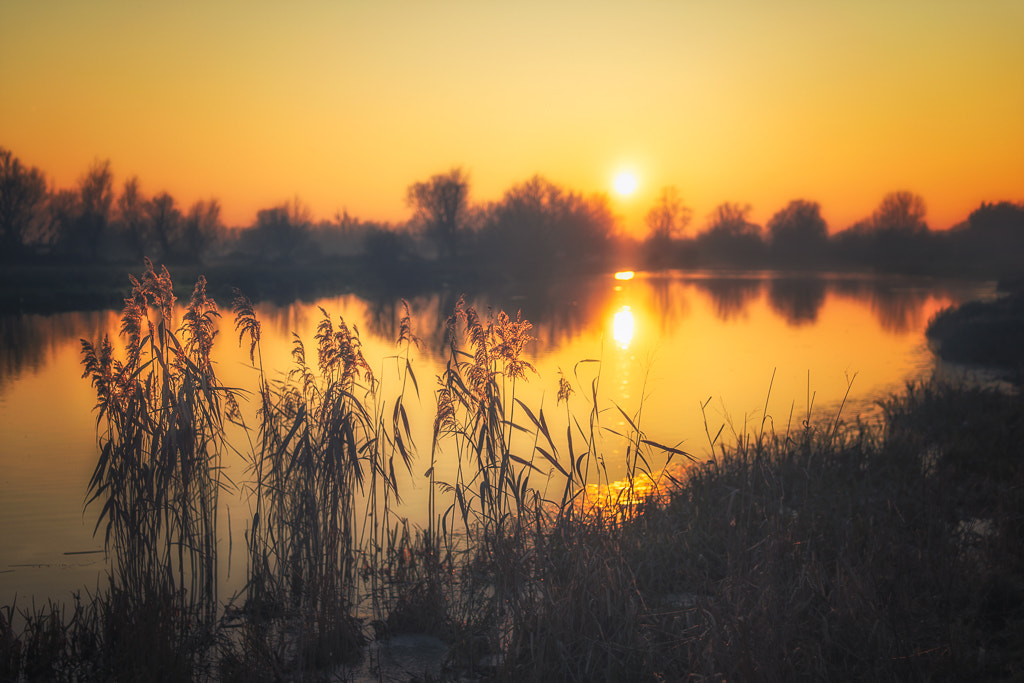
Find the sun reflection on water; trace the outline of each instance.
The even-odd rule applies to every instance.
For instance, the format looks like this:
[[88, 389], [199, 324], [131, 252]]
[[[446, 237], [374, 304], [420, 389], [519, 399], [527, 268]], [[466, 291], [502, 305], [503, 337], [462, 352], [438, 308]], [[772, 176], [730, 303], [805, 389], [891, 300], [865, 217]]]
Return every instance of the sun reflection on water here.
[[630, 517], [644, 505], [665, 503], [672, 491], [677, 489], [681, 482], [685, 480], [688, 469], [684, 464], [675, 463], [652, 475], [642, 471], [635, 472], [631, 480], [629, 477], [605, 484], [587, 484], [585, 496], [579, 503], [592, 512], [599, 511], [606, 516], [614, 518]]
[[633, 339], [635, 324], [633, 314], [629, 306], [624, 305], [619, 311], [615, 313], [613, 320], [613, 337], [620, 347], [624, 349], [628, 348]]

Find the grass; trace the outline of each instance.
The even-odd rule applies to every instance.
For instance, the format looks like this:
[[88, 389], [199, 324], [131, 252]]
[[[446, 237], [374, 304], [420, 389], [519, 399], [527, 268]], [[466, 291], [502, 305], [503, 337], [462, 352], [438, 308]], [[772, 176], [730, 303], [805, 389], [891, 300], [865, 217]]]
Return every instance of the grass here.
[[1019, 385], [1024, 383], [1024, 282], [1019, 280], [1000, 284], [1004, 294], [994, 301], [980, 302], [971, 302], [955, 308], [947, 308], [938, 312], [928, 323], [927, 336], [938, 345], [938, 353], [944, 358], [951, 361], [985, 366], [999, 370]]
[[[405, 632], [430, 633], [450, 644], [442, 678], [470, 680], [1020, 680], [1024, 675], [1024, 404], [1019, 396], [932, 380], [883, 400], [881, 424], [845, 423], [840, 415], [806, 419], [777, 433], [770, 425], [725, 443], [710, 425], [706, 460], [646, 439], [640, 414], [627, 414], [601, 397], [599, 363], [583, 362], [560, 382], [556, 411], [565, 411], [566, 433], [553, 434], [550, 414], [517, 398], [517, 388], [533, 374], [525, 354], [532, 327], [501, 312], [483, 315], [460, 302], [448, 324], [448, 360], [434, 390], [437, 407], [427, 473], [430, 485], [426, 528], [414, 528], [397, 515], [399, 468], [411, 466], [416, 453], [404, 404], [421, 390], [409, 359], [416, 340], [405, 309], [387, 383], [369, 368], [355, 330], [323, 311], [313, 364], [296, 338], [290, 374], [275, 382], [263, 368], [259, 321], [247, 299], [235, 297], [235, 330], [259, 372], [258, 386], [249, 393], [220, 387], [210, 362], [216, 309], [199, 281], [180, 327], [171, 324], [170, 277], [149, 268], [125, 306], [122, 355], [108, 341], [84, 345], [84, 365], [98, 392], [100, 455], [91, 486], [112, 559], [109, 588], [69, 605], [0, 610], [0, 675], [6, 678], [279, 680], [331, 678], [360, 656], [366, 639]], [[224, 600], [216, 594], [216, 494], [230, 485], [243, 486], [250, 500], [247, 581], [243, 594]], [[624, 482], [609, 482], [598, 443], [621, 438], [628, 458]], [[249, 464], [243, 482], [228, 482], [220, 473], [222, 459], [238, 450]], [[226, 421], [245, 426], [246, 444], [227, 442]], [[453, 479], [439, 480], [441, 458], [458, 459]], [[628, 427], [617, 434], [601, 426], [610, 413]], [[649, 465], [656, 457], [676, 463], [664, 472]]]

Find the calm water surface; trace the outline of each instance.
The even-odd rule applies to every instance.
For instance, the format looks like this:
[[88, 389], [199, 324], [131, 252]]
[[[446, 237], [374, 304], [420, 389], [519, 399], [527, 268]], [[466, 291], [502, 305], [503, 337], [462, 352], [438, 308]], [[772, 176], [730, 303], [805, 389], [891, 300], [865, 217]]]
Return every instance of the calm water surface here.
[[[627, 426], [614, 405], [638, 419], [647, 437], [705, 458], [709, 450], [704, 416], [713, 435], [723, 426], [723, 439], [767, 423], [780, 433], [804, 419], [833, 417], [849, 391], [842, 414], [849, 419], [876, 416], [875, 400], [940, 369], [923, 336], [927, 320], [943, 306], [994, 295], [993, 284], [871, 277], [794, 278], [778, 275], [638, 275], [630, 281], [605, 277], [532, 291], [528, 288], [466, 298], [482, 312], [501, 309], [534, 322], [530, 354], [537, 371], [515, 394], [536, 410], [545, 409], [554, 427], [565, 408], [554, 409], [560, 369], [575, 383], [574, 411], [585, 419], [590, 383], [599, 376], [601, 425], [615, 431]], [[95, 397], [80, 365], [80, 340], [118, 334], [119, 311], [0, 317], [0, 604], [41, 604], [49, 597], [65, 599], [76, 589], [95, 589], [103, 573], [102, 532], [93, 538], [97, 507], [84, 508], [86, 488], [96, 458]], [[321, 307], [359, 329], [367, 356], [389, 401], [396, 378], [395, 342], [400, 301], [367, 301], [352, 295], [284, 306], [260, 305], [264, 362], [272, 375], [288, 372], [294, 331], [311, 349]], [[436, 378], [442, 366], [444, 324], [460, 293], [447, 290], [409, 300], [421, 345], [412, 358], [421, 396], [405, 400], [418, 433], [419, 460], [403, 485], [404, 513], [415, 524], [423, 514]], [[222, 522], [221, 571], [226, 593], [239, 588], [245, 572], [242, 536], [248, 514], [243, 494], [224, 494], [221, 507], [230, 524]], [[252, 390], [256, 385], [246, 349], [239, 349], [229, 313], [225, 310], [214, 355], [223, 384]], [[601, 441], [611, 480], [624, 476], [623, 447], [610, 431]], [[241, 457], [229, 453], [223, 461], [235, 482], [246, 478]], [[456, 464], [442, 453], [438, 471], [451, 472]]]

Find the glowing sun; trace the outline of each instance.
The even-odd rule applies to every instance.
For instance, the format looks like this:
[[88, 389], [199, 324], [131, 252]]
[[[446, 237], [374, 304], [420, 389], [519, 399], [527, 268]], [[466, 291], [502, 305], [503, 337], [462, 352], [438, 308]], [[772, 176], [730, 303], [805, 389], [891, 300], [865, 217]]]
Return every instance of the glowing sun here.
[[631, 173], [623, 172], [616, 177], [614, 182], [616, 191], [620, 194], [624, 195], [628, 195], [634, 192], [637, 186], [637, 181], [635, 176]]

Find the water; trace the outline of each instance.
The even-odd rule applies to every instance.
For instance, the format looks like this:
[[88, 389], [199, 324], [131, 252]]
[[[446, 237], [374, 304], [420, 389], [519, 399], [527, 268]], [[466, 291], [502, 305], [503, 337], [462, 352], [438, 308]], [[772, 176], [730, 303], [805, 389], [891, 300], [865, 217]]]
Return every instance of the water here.
[[[538, 288], [526, 286], [468, 298], [484, 315], [489, 307], [521, 314], [534, 324], [530, 358], [537, 371], [515, 396], [552, 416], [553, 432], [565, 434], [555, 402], [560, 371], [575, 384], [574, 408], [585, 417], [591, 382], [599, 377], [603, 427], [623, 431], [627, 425], [617, 407], [639, 422], [647, 438], [706, 458], [710, 436], [722, 429], [722, 438], [767, 426], [779, 432], [799, 426], [801, 420], [833, 418], [841, 405], [844, 418], [875, 417], [874, 400], [898, 390], [908, 381], [928, 377], [939, 366], [923, 335], [928, 319], [943, 306], [994, 295], [991, 283], [864, 277], [791, 278], [779, 275], [671, 274], [618, 279], [609, 276]], [[96, 460], [95, 396], [80, 367], [80, 338], [116, 337], [120, 319], [116, 311], [0, 317], [0, 605], [69, 598], [73, 590], [96, 589], [104, 573], [102, 530], [93, 537], [98, 506], [83, 509], [88, 480]], [[307, 303], [256, 306], [263, 328], [263, 359], [271, 375], [288, 372], [294, 331], [306, 342], [313, 360], [313, 335], [322, 308], [359, 328], [365, 352], [387, 396], [397, 378], [394, 341], [401, 309], [399, 300], [371, 301], [350, 294]], [[444, 324], [459, 294], [445, 289], [409, 300], [416, 332], [424, 340], [411, 361], [419, 383], [419, 399], [406, 399], [421, 455], [402, 484], [403, 512], [415, 524], [423, 518], [435, 383], [444, 359]], [[222, 497], [222, 533], [235, 539], [221, 538], [222, 595], [239, 588], [245, 572], [242, 536], [249, 511], [243, 494]], [[225, 301], [215, 354], [218, 375], [226, 386], [256, 388], [247, 348], [240, 349]], [[623, 447], [610, 431], [601, 439], [611, 480], [625, 475]], [[228, 454], [224, 461], [233, 480], [245, 479], [241, 458]], [[456, 464], [443, 453], [437, 467], [442, 479]]]

